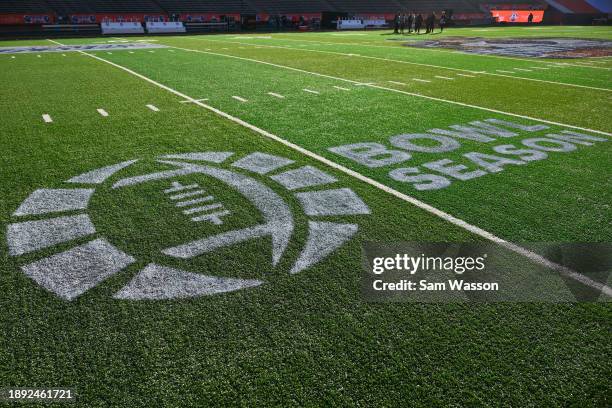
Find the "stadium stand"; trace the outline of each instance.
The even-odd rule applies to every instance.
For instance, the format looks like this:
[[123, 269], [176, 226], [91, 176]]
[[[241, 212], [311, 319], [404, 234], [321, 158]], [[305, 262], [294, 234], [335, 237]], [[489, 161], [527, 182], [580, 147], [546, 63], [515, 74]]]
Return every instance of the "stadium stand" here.
[[603, 13], [612, 13], [612, 2], [609, 0], [587, 0], [587, 2], [598, 10]]
[[154, 0], [132, 0], [128, 2], [120, 0], [45, 0], [50, 8], [61, 14], [82, 13], [163, 13], [164, 11]]
[[547, 2], [554, 7], [566, 13], [577, 14], [595, 14], [600, 12], [598, 10], [584, 0], [551, 0]]
[[4, 0], [0, 2], [0, 13], [46, 13], [50, 11], [49, 7], [44, 1], [40, 0]]
[[256, 12], [255, 8], [251, 6], [250, 2], [242, 0], [158, 0], [157, 2], [163, 10], [164, 10], [168, 13], [240, 13], [247, 14]]
[[[77, 34], [87, 34], [86, 25], [91, 30], [106, 22], [184, 22], [187, 32], [243, 30], [316, 29], [320, 27], [335, 28], [337, 19], [354, 20], [384, 19], [389, 23], [397, 12], [415, 12], [423, 14], [445, 10], [452, 18], [452, 23], [459, 25], [488, 24], [494, 21], [506, 23], [525, 22], [520, 19], [503, 19], [492, 16], [491, 10], [535, 10], [540, 13], [545, 9], [544, 18], [545, 23], [575, 23], [588, 24], [597, 20], [607, 23], [607, 8], [612, 8], [609, 0], [491, 0], [485, 1], [473, 0], [235, 0], [9, 0], [0, 0], [0, 31], [7, 32], [9, 25], [18, 32], [35, 31], [39, 28], [61, 32], [71, 31]], [[30, 28], [16, 27], [27, 24]], [[359, 27], [367, 26], [362, 22]]]
[[298, 0], [286, 0], [282, 1], [274, 0], [250, 0], [249, 2], [255, 10], [269, 14], [298, 13], [319, 13], [334, 10], [333, 6], [329, 2], [316, 0], [310, 0], [306, 1]]

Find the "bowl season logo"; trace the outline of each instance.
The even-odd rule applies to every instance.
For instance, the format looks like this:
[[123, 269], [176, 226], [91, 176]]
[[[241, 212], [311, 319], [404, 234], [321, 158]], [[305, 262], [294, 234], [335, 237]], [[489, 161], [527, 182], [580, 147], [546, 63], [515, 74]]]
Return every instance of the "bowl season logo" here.
[[[65, 181], [70, 188], [38, 189], [23, 201], [14, 214], [15, 222], [8, 226], [7, 237], [10, 256], [30, 258], [37, 251], [45, 249], [45, 256], [23, 261], [21, 267], [24, 273], [40, 285], [63, 299], [72, 300], [138, 261], [145, 265], [113, 296], [118, 299], [167, 299], [192, 297], [239, 290], [262, 285], [262, 280], [215, 276], [213, 271], [227, 272], [222, 265], [198, 269], [196, 260], [227, 248], [239, 250], [240, 246], [259, 239], [270, 239], [272, 248], [271, 265], [276, 268], [283, 258], [295, 232], [296, 221], [289, 205], [271, 186], [297, 199], [294, 208], [300, 208], [307, 225], [307, 235], [298, 255], [289, 261], [289, 274], [299, 273], [320, 262], [353, 237], [359, 228], [356, 224], [338, 221], [331, 218], [369, 214], [369, 207], [350, 189], [335, 185], [338, 179], [310, 165], [298, 167], [290, 159], [257, 152], [238, 158], [231, 152], [199, 152], [163, 156], [148, 165], [155, 167], [157, 171], [119, 179], [119, 173], [136, 164], [137, 160], [123, 162], [87, 172]], [[120, 191], [127, 194], [147, 187], [155, 189], [165, 200], [192, 228], [185, 228], [186, 232], [203, 227], [208, 233], [160, 248], [153, 261], [137, 259], [121, 248], [123, 241], [113, 243], [113, 237], [101, 233], [94, 224], [89, 210], [91, 197], [99, 195], [112, 195]], [[250, 206], [262, 222], [225, 230], [233, 211], [211, 195], [207, 183], [237, 194], [244, 206]], [[57, 245], [70, 248], [46, 254]], [[185, 268], [172, 265], [183, 261]]]

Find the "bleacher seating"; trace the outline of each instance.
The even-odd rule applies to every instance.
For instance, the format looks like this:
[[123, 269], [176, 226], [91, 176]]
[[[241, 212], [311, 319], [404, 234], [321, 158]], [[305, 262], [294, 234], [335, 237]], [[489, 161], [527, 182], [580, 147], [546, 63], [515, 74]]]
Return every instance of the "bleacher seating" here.
[[82, 13], [164, 13], [164, 10], [153, 0], [132, 0], [128, 1], [124, 0], [45, 0], [49, 7], [50, 7], [62, 15]]
[[600, 12], [584, 0], [554, 0], [554, 2], [549, 2], [553, 7], [557, 4], [560, 5], [572, 13], [577, 14], [596, 14]]
[[[51, 12], [63, 15], [97, 13], [160, 13], [169, 14], [202, 13], [228, 13], [253, 14], [257, 13], [276, 14], [335, 12], [348, 13], [353, 15], [379, 13], [392, 14], [398, 11], [409, 11], [426, 12], [434, 10], [451, 10], [455, 13], [470, 13], [481, 12], [482, 1], [476, 0], [381, 0], [377, 1], [367, 0], [132, 0], [128, 1], [124, 0], [0, 0], [0, 12], [27, 12], [32, 13]], [[520, 4], [524, 6], [541, 7], [544, 0], [488, 0], [489, 5], [493, 7], [505, 7]], [[584, 0], [553, 0], [579, 12], [585, 10], [596, 10]]]
[[158, 4], [168, 13], [232, 13], [253, 14], [257, 11], [251, 6], [249, 1], [241, 0], [161, 0], [157, 0]]
[[48, 13], [50, 10], [48, 5], [42, 0], [0, 0], [0, 13]]
[[328, 2], [317, 0], [310, 0], [306, 1], [302, 0], [284, 0], [280, 1], [276, 0], [249, 0], [249, 2], [257, 11], [269, 14], [298, 13], [319, 13], [325, 11], [329, 11], [333, 10], [332, 6]]
[[609, 1], [611, 0], [587, 0], [588, 3], [595, 8], [600, 12], [605, 13], [612, 13], [612, 2]]
[[493, 9], [498, 10], [523, 10], [540, 9], [538, 10], [546, 9], [547, 5], [544, 0], [519, 0], [515, 1], [507, 0], [489, 0], [485, 1], [469, 0], [471, 2], [477, 7], [484, 11], [488, 11]]

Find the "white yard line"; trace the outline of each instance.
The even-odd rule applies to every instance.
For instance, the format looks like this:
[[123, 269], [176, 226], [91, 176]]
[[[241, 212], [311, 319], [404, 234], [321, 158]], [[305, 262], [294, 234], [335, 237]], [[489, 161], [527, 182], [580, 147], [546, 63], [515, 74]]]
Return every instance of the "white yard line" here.
[[321, 94], [317, 91], [316, 91], [308, 89], [303, 89], [304, 92], [312, 93], [313, 94], [318, 94], [316, 95]]
[[159, 112], [161, 110], [155, 106], [151, 104], [147, 104], [146, 107], [155, 112]]
[[48, 114], [43, 114], [42, 117], [45, 123], [52, 123], [53, 121], [50, 115]]
[[248, 100], [243, 98], [239, 96], [232, 96], [232, 98], [239, 101], [245, 103], [243, 102], [248, 102]]
[[591, 279], [568, 268], [550, 261], [544, 257], [494, 235], [487, 231], [466, 222], [413, 197], [400, 192], [370, 178], [293, 143], [220, 110], [198, 101], [183, 93], [125, 67], [102, 58], [82, 51], [77, 51], [83, 54], [110, 65], [174, 94], [182, 99], [190, 101], [216, 114], [266, 137], [276, 141], [304, 155], [390, 194], [430, 213], [450, 223], [496, 243], [537, 263], [554, 270], [563, 275], [578, 281], [589, 287], [599, 290], [607, 296], [612, 297], [612, 288]]
[[426, 80], [417, 78], [412, 78], [413, 81], [416, 81], [424, 83], [428, 83], [432, 82], [430, 80]]
[[[403, 47], [393, 46], [362, 43], [340, 43], [325, 41], [320, 41], [297, 39], [292, 39], [276, 36], [275, 40], [281, 40], [291, 41], [308, 42], [329, 45], [360, 46], [380, 48], [386, 48], [398, 50], [428, 51], [432, 52], [457, 54], [475, 57], [492, 58], [514, 60], [526, 62], [545, 63], [550, 63], [547, 61], [539, 61], [526, 58], [513, 57], [488, 54], [480, 54], [457, 51], [439, 48], [429, 48]], [[612, 69], [612, 68], [602, 67], [592, 67], [590, 68], [608, 69]], [[572, 64], [566, 63], [567, 65], [572, 66]], [[573, 65], [580, 67], [579, 65]]]
[[513, 74], [516, 72], [504, 70], [496, 70], [496, 72], [511, 74]]
[[350, 89], [343, 87], [337, 86], [333, 86], [333, 88], [344, 91], [350, 91]]
[[447, 80], [454, 80], [454, 78], [447, 77], [443, 76], [440, 76], [436, 75], [435, 78], [437, 78]]
[[270, 95], [277, 98], [281, 99], [285, 98], [284, 96], [277, 93], [272, 92], [268, 92], [268, 95]]
[[[180, 101], [180, 103], [193, 103], [193, 101], [191, 100], [184, 100]], [[200, 102], [204, 101], [208, 101], [208, 98], [204, 98], [202, 99], [197, 99], [196, 101]]]
[[[520, 80], [544, 83], [552, 84], [556, 85], [598, 90], [612, 92], [612, 89], [554, 81], [548, 80], [517, 76], [516, 72], [500, 70], [497, 71], [515, 75], [510, 76], [497, 73], [482, 71], [476, 71], [465, 69], [429, 64], [379, 57], [355, 54], [350, 54], [339, 52], [296, 48], [288, 46], [268, 45], [258, 46], [254, 48], [278, 48], [299, 51], [333, 54], [345, 56], [351, 55], [369, 59], [379, 60], [412, 65], [429, 67], [461, 72], [485, 74], [491, 76], [510, 78], [514, 80]], [[200, 38], [196, 38], [199, 40], [228, 43], [241, 44], [255, 46], [254, 44], [234, 41], [220, 40], [215, 40]], [[330, 43], [331, 46], [340, 43]], [[396, 47], [385, 47], [390, 48], [398, 49]], [[541, 61], [529, 61], [539, 63]], [[560, 68], [560, 66], [555, 66], [555, 68]], [[549, 69], [543, 67], [539, 69]], [[211, 49], [205, 49], [207, 52]]]
[[468, 74], [457, 73], [458, 76], [473, 78], [474, 78], [477, 76]]
[[108, 117], [110, 115], [103, 109], [99, 108], [98, 110], [97, 108], [97, 111], [100, 115], [104, 117]]
[[387, 81], [390, 83], [398, 85], [407, 85], [406, 83], [395, 81]]
[[[180, 47], [174, 47], [174, 48], [197, 53], [201, 53], [209, 55], [216, 55], [222, 57], [252, 62], [298, 72], [304, 73], [309, 75], [341, 81], [355, 85], [366, 85], [369, 87], [412, 96], [465, 107], [521, 118], [564, 127], [596, 133], [608, 136], [612, 136], [612, 134], [607, 132], [562, 123], [534, 117], [499, 110], [461, 102], [419, 94], [381, 86], [374, 84], [365, 84], [354, 80], [305, 70], [298, 68], [283, 65], [255, 59], [224, 54], [184, 48]], [[424, 82], [432, 82], [430, 81], [413, 78], [413, 80]], [[91, 54], [84, 53], [86, 55], [92, 56]]]

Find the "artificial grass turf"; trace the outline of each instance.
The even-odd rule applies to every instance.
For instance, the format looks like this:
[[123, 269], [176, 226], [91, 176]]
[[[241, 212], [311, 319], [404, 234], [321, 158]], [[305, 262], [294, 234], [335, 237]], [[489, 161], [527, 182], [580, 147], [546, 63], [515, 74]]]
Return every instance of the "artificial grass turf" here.
[[[370, 57], [369, 62], [387, 66], [392, 69], [406, 65], [409, 71], [430, 73], [437, 72], [455, 73], [462, 69], [465, 74], [474, 71], [487, 73], [498, 78], [506, 77], [515, 78], [515, 83], [524, 84], [519, 78], [529, 78], [610, 89], [610, 63], [605, 59], [589, 65], [582, 65], [584, 60], [558, 60], [525, 58], [472, 54], [457, 52], [442, 48], [418, 48], [403, 46], [408, 41], [400, 41], [399, 44], [350, 42], [340, 43], [329, 37], [322, 41], [310, 40], [308, 36], [287, 38], [278, 36], [258, 38], [256, 37], [243, 39], [235, 36], [200, 36], [189, 38], [204, 42], [207, 48], [217, 49], [233, 44], [249, 48], [258, 47], [260, 53], [267, 48], [275, 48], [279, 50], [299, 51], [303, 53], [313, 53], [342, 56], [347, 57], [346, 61], [352, 65], [354, 62], [367, 64]], [[520, 69], [514, 72], [498, 72], [516, 68]], [[402, 69], [396, 72], [401, 75], [406, 70]], [[532, 86], [544, 85], [531, 83]], [[534, 69], [533, 66], [546, 69]], [[526, 69], [531, 71], [520, 71]]]
[[[428, 130], [492, 118], [531, 124], [535, 122], [426, 99], [370, 88], [275, 67], [208, 54], [200, 54], [179, 50], [174, 53], [159, 49], [154, 55], [145, 50], [134, 54], [116, 53], [112, 54], [96, 53], [101, 57], [127, 67], [196, 98], [210, 98], [210, 104], [317, 153], [348, 166], [398, 190], [417, 197], [467, 221], [514, 241], [553, 241], [559, 239], [570, 241], [605, 241], [610, 238], [607, 203], [610, 199], [610, 180], [601, 169], [609, 167], [610, 147], [608, 142], [595, 142], [593, 146], [580, 146], [578, 150], [570, 153], [550, 153], [548, 159], [523, 166], [510, 166], [503, 172], [464, 182], [457, 181], [448, 188], [436, 191], [418, 192], [409, 184], [392, 180], [387, 173], [394, 169], [417, 165], [447, 157], [463, 164], [470, 163], [460, 155], [472, 151], [494, 153], [488, 144], [461, 140], [462, 148], [442, 154], [415, 153], [409, 162], [373, 169], [357, 164], [327, 150], [332, 147], [359, 142], [380, 142], [391, 148], [388, 138], [403, 133], [422, 133]], [[551, 125], [550, 129], [532, 134], [524, 133], [519, 137], [498, 140], [494, 144], [518, 144], [522, 139], [545, 136], [564, 128]], [[607, 110], [603, 107], [598, 110], [603, 123], [608, 124]], [[267, 94], [271, 91], [282, 94], [285, 99], [277, 99]], [[456, 82], [468, 86], [472, 81], [458, 78]], [[246, 104], [232, 99], [237, 95], [247, 99]], [[316, 90], [320, 95], [307, 94], [304, 89]], [[177, 69], [183, 73], [180, 77], [169, 74]], [[352, 89], [348, 91], [336, 89], [337, 84]], [[585, 102], [586, 109], [591, 109], [593, 102]], [[527, 113], [537, 116], [533, 106]]]
[[[359, 236], [315, 268], [293, 277], [286, 275], [290, 262], [273, 271], [268, 262], [269, 242], [259, 241], [235, 251], [223, 251], [197, 264], [207, 270], [221, 263], [214, 273], [252, 277], [263, 271], [270, 283], [254, 290], [188, 300], [160, 302], [123, 302], [110, 298], [143, 264], [120, 273], [73, 302], [65, 302], [38, 287], [19, 270], [20, 261], [1, 252], [3, 306], [0, 360], [2, 386], [73, 386], [81, 406], [324, 405], [406, 405], [609, 406], [610, 373], [609, 306], [524, 304], [456, 305], [368, 304], [359, 295], [361, 259], [360, 244], [366, 240], [432, 240], [469, 241], [477, 238], [407, 204], [222, 119], [112, 67], [72, 53], [69, 57], [20, 58], [2, 66], [2, 197], [0, 210], [3, 225], [13, 220], [9, 215], [30, 192], [37, 188], [62, 186], [63, 180], [93, 168], [137, 157], [149, 159], [164, 153], [213, 150], [245, 153], [264, 151], [322, 168], [356, 191], [372, 209], [371, 216], [347, 218], [360, 226]], [[212, 92], [212, 104], [325, 154], [325, 148], [315, 146], [322, 140], [344, 141], [355, 135], [336, 131], [342, 123], [354, 131], [358, 126], [381, 139], [404, 126], [391, 120], [372, 124], [374, 115], [394, 115], [395, 106], [403, 107], [404, 98], [361, 87], [348, 97], [322, 90], [316, 100], [300, 91], [321, 82], [244, 65], [225, 64], [225, 70], [217, 69], [213, 59], [175, 57], [175, 69], [166, 66], [164, 53], [145, 55], [99, 54], [189, 94]], [[543, 209], [545, 196], [538, 181], [523, 182], [528, 175], [545, 177], [549, 196], [564, 197], [567, 206], [576, 195], [564, 188], [568, 182], [582, 180], [578, 198], [585, 194], [604, 209], [606, 188], [601, 182], [608, 147], [600, 144], [534, 165], [510, 168], [494, 181], [485, 176], [470, 194], [467, 182], [457, 185], [457, 201], [473, 199], [471, 211], [490, 212], [499, 202], [485, 206], [469, 195], [479, 189], [498, 197], [504, 185], [520, 185]], [[143, 258], [154, 255], [161, 240], [181, 240], [185, 225], [153, 188], [117, 194], [102, 190], [92, 202], [92, 215], [100, 231]], [[570, 206], [568, 212], [586, 219], [559, 229], [541, 225], [552, 240], [574, 239], [574, 235], [610, 237], [596, 210], [584, 211], [584, 206]], [[443, 125], [439, 115], [452, 119], [471, 119], [475, 113], [414, 101], [414, 110], [423, 113], [409, 119], [427, 128]], [[233, 193], [213, 184], [210, 188], [240, 215], [234, 222], [257, 221], [257, 216], [244, 210]], [[542, 239], [527, 235], [536, 217], [525, 211], [515, 211], [508, 223], [519, 224], [524, 231], [507, 230], [526, 239]], [[283, 88], [287, 96], [283, 103], [262, 94], [269, 82]], [[306, 232], [301, 219], [288, 257], [295, 257]], [[572, 169], [577, 172], [552, 183], [550, 174]], [[242, 104], [232, 99], [229, 91], [238, 91], [252, 103]], [[46, 126], [40, 118], [41, 113], [51, 113], [55, 123]], [[103, 119], [94, 109], [103, 107], [112, 115]], [[146, 103], [154, 103], [162, 112], [148, 111]], [[325, 125], [338, 114], [345, 121]]]

